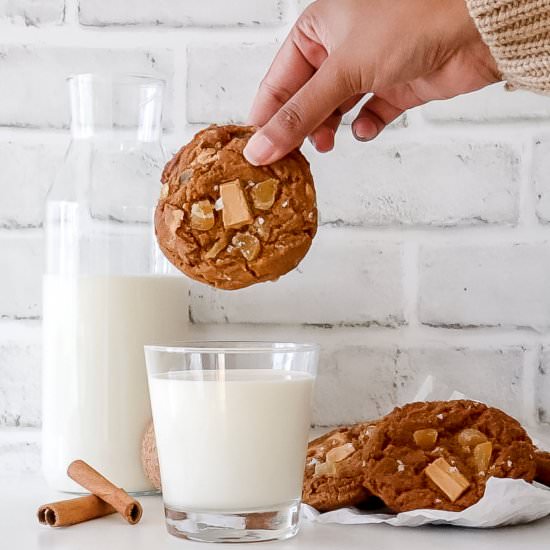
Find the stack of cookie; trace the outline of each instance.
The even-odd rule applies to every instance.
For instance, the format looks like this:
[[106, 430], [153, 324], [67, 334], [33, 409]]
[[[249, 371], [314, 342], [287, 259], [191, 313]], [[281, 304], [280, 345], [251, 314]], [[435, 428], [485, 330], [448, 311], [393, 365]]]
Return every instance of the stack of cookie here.
[[474, 401], [459, 400], [455, 401], [412, 403], [395, 409], [382, 419], [337, 429], [311, 442], [308, 451], [304, 482], [303, 501], [322, 512], [344, 507], [370, 505], [376, 496], [395, 513], [426, 508], [453, 511], [462, 511], [482, 498], [487, 480], [491, 477], [522, 479], [530, 482], [536, 479], [544, 483], [550, 482], [550, 455], [537, 450], [528, 435], [517, 421], [500, 410]]

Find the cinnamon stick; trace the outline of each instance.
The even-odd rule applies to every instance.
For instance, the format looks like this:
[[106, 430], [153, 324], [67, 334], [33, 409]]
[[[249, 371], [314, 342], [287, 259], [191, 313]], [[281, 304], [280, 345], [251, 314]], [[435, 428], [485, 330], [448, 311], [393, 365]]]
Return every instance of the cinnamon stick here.
[[76, 460], [69, 465], [67, 473], [71, 479], [110, 505], [132, 525], [140, 521], [142, 514], [142, 508], [139, 502], [130, 496], [122, 489], [117, 487], [89, 465], [81, 460]]
[[38, 510], [38, 519], [41, 524], [53, 527], [58, 527], [69, 526], [115, 513], [117, 511], [111, 505], [94, 495], [89, 495], [83, 497], [55, 502], [43, 505]]

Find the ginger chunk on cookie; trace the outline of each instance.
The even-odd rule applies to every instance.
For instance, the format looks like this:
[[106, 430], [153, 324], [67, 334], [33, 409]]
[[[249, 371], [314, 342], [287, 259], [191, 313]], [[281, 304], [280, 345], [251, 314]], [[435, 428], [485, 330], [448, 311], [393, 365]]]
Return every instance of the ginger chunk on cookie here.
[[246, 233], [238, 233], [232, 238], [232, 243], [235, 247], [239, 249], [244, 258], [249, 261], [256, 259], [260, 251], [261, 247], [259, 240], [253, 235]]
[[489, 441], [485, 441], [487, 442], [480, 443], [474, 448], [473, 453], [474, 459], [479, 473], [486, 473], [489, 467], [492, 455], [492, 443]]
[[447, 496], [451, 502], [455, 502], [464, 492], [468, 488], [470, 484], [466, 478], [459, 472], [457, 468], [452, 466], [443, 458], [438, 458], [424, 469], [425, 473]]
[[220, 194], [223, 206], [223, 224], [225, 228], [238, 228], [253, 223], [253, 217], [240, 182], [237, 178], [236, 180], [220, 185]]
[[191, 211], [191, 227], [198, 230], [207, 231], [213, 227], [215, 223], [214, 211], [211, 203], [207, 200], [201, 200], [196, 203], [192, 204]]
[[346, 444], [334, 448], [327, 452], [326, 457], [327, 462], [337, 463], [343, 460], [355, 452], [355, 448], [352, 443], [344, 443]]
[[422, 449], [426, 450], [430, 450], [434, 448], [437, 441], [438, 435], [437, 430], [430, 428], [420, 429], [415, 431], [413, 435], [414, 440], [417, 445]]
[[258, 210], [269, 210], [273, 205], [278, 185], [278, 181], [272, 177], [254, 185], [251, 192], [254, 205]]
[[470, 428], [466, 428], [458, 434], [458, 440], [459, 444], [465, 447], [471, 447], [487, 441], [487, 437], [483, 433], [476, 429]]

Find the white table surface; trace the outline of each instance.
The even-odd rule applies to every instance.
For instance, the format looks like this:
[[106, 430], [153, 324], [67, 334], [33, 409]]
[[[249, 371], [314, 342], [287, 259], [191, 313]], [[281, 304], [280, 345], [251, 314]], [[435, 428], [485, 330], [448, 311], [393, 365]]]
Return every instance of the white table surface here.
[[[127, 525], [117, 514], [70, 527], [57, 529], [41, 526], [35, 516], [39, 505], [70, 497], [50, 490], [39, 476], [22, 476], [12, 478], [0, 477], [0, 548], [4, 550], [36, 550], [41, 549], [64, 550], [160, 550], [166, 549], [197, 550], [220, 549], [223, 545], [190, 542], [172, 537], [165, 530], [161, 498], [157, 496], [140, 498], [144, 511], [143, 520], [136, 526]], [[528, 525], [496, 529], [480, 530], [444, 527], [399, 528], [383, 525], [368, 525], [346, 526], [303, 523], [300, 533], [293, 539], [282, 542], [227, 545], [229, 549], [259, 548], [283, 550], [346, 550], [350, 549], [389, 550], [519, 550], [550, 550], [550, 517]]]

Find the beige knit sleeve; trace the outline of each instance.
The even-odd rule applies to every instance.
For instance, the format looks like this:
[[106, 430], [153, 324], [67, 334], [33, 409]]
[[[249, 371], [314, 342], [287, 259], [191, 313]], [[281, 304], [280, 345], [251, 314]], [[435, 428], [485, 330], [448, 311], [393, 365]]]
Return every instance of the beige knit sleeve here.
[[521, 88], [540, 93], [550, 94], [550, 0], [466, 0], [471, 15], [484, 41], [488, 46], [509, 89]]

